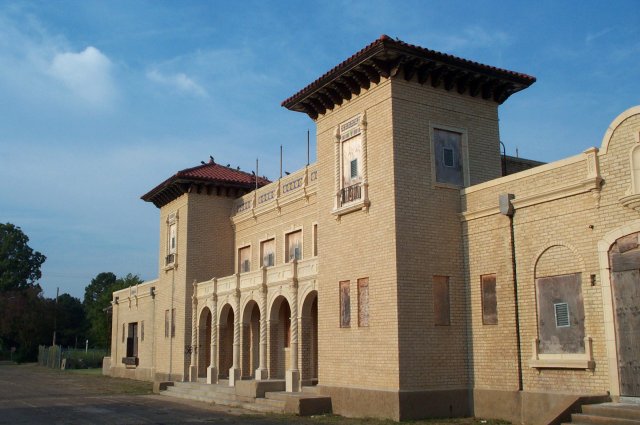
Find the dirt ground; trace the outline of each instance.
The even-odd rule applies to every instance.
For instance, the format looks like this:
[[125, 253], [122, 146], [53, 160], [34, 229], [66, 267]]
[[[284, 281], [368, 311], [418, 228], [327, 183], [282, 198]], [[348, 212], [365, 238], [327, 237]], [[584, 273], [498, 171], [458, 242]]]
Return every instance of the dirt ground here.
[[[49, 369], [32, 364], [18, 365], [3, 363], [0, 367], [0, 424], [85, 424], [89, 425], [134, 424], [163, 424], [208, 423], [265, 425], [288, 424], [313, 425], [372, 425], [395, 424], [395, 422], [370, 419], [350, 419], [337, 416], [322, 416], [305, 418], [282, 415], [266, 415], [254, 414], [245, 410], [180, 400], [152, 394], [150, 383], [102, 376], [98, 370], [61, 371]], [[495, 425], [508, 423], [470, 418], [465, 419], [418, 421], [410, 423], [421, 425], [457, 424], [462, 425]]]

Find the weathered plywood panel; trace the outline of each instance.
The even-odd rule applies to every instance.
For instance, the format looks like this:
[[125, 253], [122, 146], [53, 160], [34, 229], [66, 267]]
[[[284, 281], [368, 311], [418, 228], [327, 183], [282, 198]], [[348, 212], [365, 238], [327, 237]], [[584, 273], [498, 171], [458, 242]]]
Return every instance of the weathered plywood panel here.
[[486, 275], [481, 276], [482, 313], [483, 324], [488, 325], [494, 325], [498, 324], [496, 287], [496, 274]]
[[[536, 292], [538, 307], [539, 352], [559, 354], [572, 353], [584, 353], [584, 339], [585, 335], [584, 324], [585, 317], [581, 284], [581, 273], [570, 274], [536, 279]], [[568, 323], [565, 323], [565, 315], [560, 319], [556, 317], [558, 310], [568, 314]]]
[[638, 269], [611, 273], [611, 279], [614, 298], [618, 360], [621, 395], [630, 396], [640, 396], [640, 271]]
[[630, 250], [622, 253], [611, 251], [610, 254], [611, 270], [614, 272], [623, 272], [628, 270], [632, 270], [640, 268], [640, 250]]

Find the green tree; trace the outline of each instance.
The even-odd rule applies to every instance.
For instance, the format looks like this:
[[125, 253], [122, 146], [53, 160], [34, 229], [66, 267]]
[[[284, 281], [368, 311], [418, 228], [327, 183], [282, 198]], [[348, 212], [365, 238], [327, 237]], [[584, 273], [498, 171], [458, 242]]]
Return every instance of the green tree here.
[[[57, 306], [53, 305], [57, 319], [57, 344], [64, 346], [75, 346], [77, 341], [80, 347], [84, 347], [87, 326], [85, 310], [82, 303], [79, 299], [65, 293], [58, 296]], [[55, 298], [53, 302], [55, 305]]]
[[37, 281], [41, 276], [40, 268], [46, 259], [44, 255], [39, 252], [33, 250], [28, 244], [29, 238], [24, 234], [20, 228], [10, 223], [0, 224], [0, 292], [16, 290], [21, 290], [34, 287]]
[[85, 295], [83, 303], [86, 313], [87, 319], [89, 323], [88, 336], [89, 341], [92, 346], [104, 348], [108, 346], [111, 331], [109, 317], [105, 311], [112, 301], [112, 294], [114, 291], [139, 284], [143, 282], [137, 275], [129, 274], [122, 278], [116, 278], [115, 274], [108, 272], [104, 272], [97, 275], [85, 289]]

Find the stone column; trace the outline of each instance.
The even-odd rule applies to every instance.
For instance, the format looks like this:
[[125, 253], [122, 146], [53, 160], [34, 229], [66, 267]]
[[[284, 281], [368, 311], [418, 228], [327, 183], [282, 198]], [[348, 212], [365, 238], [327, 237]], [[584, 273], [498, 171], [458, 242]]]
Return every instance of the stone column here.
[[240, 294], [237, 288], [234, 294], [234, 317], [233, 352], [233, 364], [229, 371], [229, 386], [235, 386], [235, 382], [241, 379], [240, 360], [240, 329], [241, 325], [240, 314]]
[[292, 293], [290, 309], [291, 313], [290, 324], [291, 328], [290, 329], [291, 336], [290, 341], [290, 369], [286, 371], [286, 392], [298, 392], [301, 390], [300, 385], [300, 373], [298, 367], [298, 293], [297, 270], [297, 260], [293, 260], [294, 272], [294, 276], [290, 285], [291, 295]]
[[193, 283], [192, 308], [192, 319], [191, 358], [191, 362], [189, 370], [190, 382], [197, 382], [198, 375], [197, 360], [197, 350], [198, 338], [197, 315], [197, 293], [196, 282]]
[[210, 364], [207, 369], [207, 384], [214, 384], [218, 383], [217, 358], [217, 340], [218, 336], [217, 329], [217, 283], [215, 278], [214, 281], [214, 290], [211, 299], [211, 314], [212, 316], [211, 325]]
[[263, 278], [260, 311], [260, 341], [259, 366], [255, 373], [255, 380], [264, 380], [268, 379], [268, 371], [266, 367], [267, 357], [267, 292], [266, 271], [266, 267], [263, 267]]

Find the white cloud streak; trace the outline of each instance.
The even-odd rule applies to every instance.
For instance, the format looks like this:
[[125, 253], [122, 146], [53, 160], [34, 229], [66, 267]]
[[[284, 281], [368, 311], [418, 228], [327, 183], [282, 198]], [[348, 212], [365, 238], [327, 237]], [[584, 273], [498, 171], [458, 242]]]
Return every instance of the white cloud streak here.
[[147, 72], [147, 78], [151, 81], [171, 88], [181, 93], [198, 97], [208, 97], [207, 91], [190, 77], [183, 73], [179, 73], [168, 75], [163, 74], [157, 70], [154, 69]]

